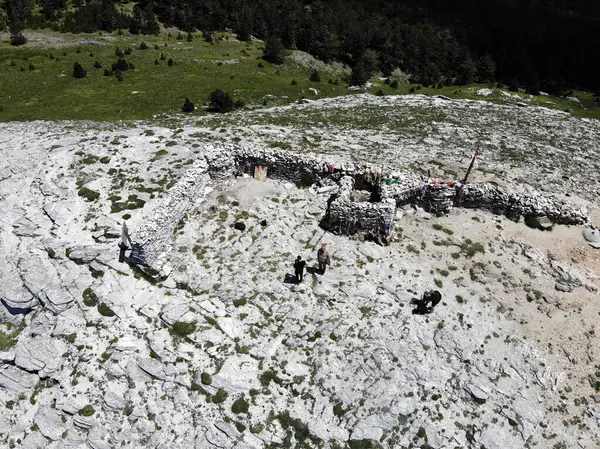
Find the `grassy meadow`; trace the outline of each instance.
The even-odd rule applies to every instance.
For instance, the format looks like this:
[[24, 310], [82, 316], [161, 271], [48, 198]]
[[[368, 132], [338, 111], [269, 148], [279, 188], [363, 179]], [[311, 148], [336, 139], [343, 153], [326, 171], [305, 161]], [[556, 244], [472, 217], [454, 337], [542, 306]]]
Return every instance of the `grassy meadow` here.
[[[155, 114], [179, 112], [186, 96], [193, 100], [198, 115], [205, 114], [210, 93], [216, 89], [222, 89], [245, 103], [247, 107], [261, 107], [294, 102], [303, 97], [314, 99], [355, 93], [347, 88], [344, 79], [350, 71], [338, 66], [329, 66], [320, 72], [321, 82], [309, 81], [313, 67], [290, 57], [283, 65], [275, 66], [261, 59], [263, 45], [262, 41], [240, 42], [231, 34], [216, 33], [212, 45], [202, 39], [201, 33], [194, 34], [192, 41], [177, 40], [177, 31], [163, 32], [157, 36], [132, 35], [128, 33], [64, 34], [43, 30], [32, 32], [34, 38], [24, 47], [10, 47], [6, 33], [0, 41], [0, 121], [53, 120], [114, 120], [149, 119]], [[484, 99], [475, 93], [482, 85], [460, 86], [445, 86], [440, 89], [403, 84], [394, 90], [376, 77], [368, 91], [386, 94], [406, 94], [410, 92], [459, 98]], [[542, 96], [532, 98], [531, 104], [569, 111], [577, 116], [600, 118], [600, 108], [591, 94], [576, 92], [582, 106], [563, 98]], [[131, 54], [123, 57], [136, 68], [123, 72], [122, 82], [114, 76], [104, 76], [104, 69], [109, 68], [119, 58], [114, 54], [117, 47], [122, 50], [131, 49]], [[497, 91], [487, 100], [503, 104], [513, 104], [518, 101]], [[73, 64], [78, 61], [87, 71], [87, 77], [78, 79], [73, 77]], [[149, 48], [139, 49], [143, 41]], [[93, 68], [96, 62], [100, 63], [101, 68]], [[175, 63], [169, 67], [168, 59]]]

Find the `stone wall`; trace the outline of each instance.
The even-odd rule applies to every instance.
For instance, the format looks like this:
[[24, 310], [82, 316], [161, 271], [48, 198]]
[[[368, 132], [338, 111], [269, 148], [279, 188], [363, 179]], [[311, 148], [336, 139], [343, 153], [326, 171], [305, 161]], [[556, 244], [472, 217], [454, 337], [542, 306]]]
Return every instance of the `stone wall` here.
[[374, 237], [380, 234], [382, 221], [387, 227], [389, 232], [393, 231], [396, 208], [396, 201], [390, 198], [384, 199], [380, 202], [375, 203], [366, 201], [360, 202], [352, 201], [351, 194], [354, 184], [354, 179], [349, 176], [344, 176], [340, 181], [340, 188], [338, 192], [333, 195], [329, 202], [326, 217], [327, 229], [338, 234], [349, 235], [369, 233]]
[[185, 174], [161, 201], [153, 211], [151, 216], [146, 218], [141, 227], [132, 231], [132, 251], [129, 257], [132, 263], [157, 270], [161, 269], [172, 244], [175, 227], [198, 198], [203, 194], [209, 180], [207, 161], [203, 158], [195, 162]]
[[546, 196], [536, 190], [531, 190], [525, 193], [514, 192], [491, 184], [466, 184], [459, 203], [461, 207], [485, 209], [510, 215], [533, 216], [537, 217], [546, 216], [554, 223], [571, 225], [584, 225], [590, 222], [589, 214], [585, 208], [576, 208], [565, 201], [552, 197]]
[[[172, 243], [174, 229], [188, 210], [203, 193], [210, 178], [221, 179], [246, 173], [253, 176], [256, 164], [268, 167], [268, 177], [281, 179], [303, 185], [328, 185], [335, 188], [324, 214], [324, 223], [328, 230], [344, 235], [365, 234], [378, 235], [383, 221], [389, 231], [393, 231], [396, 208], [409, 203], [417, 203], [433, 213], [447, 213], [453, 206], [455, 198], [460, 189], [460, 183], [444, 184], [431, 184], [414, 174], [395, 172], [388, 174], [380, 188], [381, 202], [353, 201], [351, 194], [357, 182], [361, 188], [375, 187], [379, 179], [364, 167], [353, 165], [336, 165], [332, 172], [329, 161], [313, 157], [297, 155], [275, 150], [247, 148], [229, 144], [212, 144], [204, 147], [203, 155], [171, 190], [140, 228], [133, 232], [133, 249], [130, 258], [134, 264], [161, 270]], [[562, 224], [585, 224], [589, 222], [587, 210], [575, 208], [565, 202], [532, 190], [526, 193], [519, 193], [490, 184], [467, 184], [462, 191], [459, 206], [469, 208], [480, 208], [511, 215], [547, 217], [554, 222]]]

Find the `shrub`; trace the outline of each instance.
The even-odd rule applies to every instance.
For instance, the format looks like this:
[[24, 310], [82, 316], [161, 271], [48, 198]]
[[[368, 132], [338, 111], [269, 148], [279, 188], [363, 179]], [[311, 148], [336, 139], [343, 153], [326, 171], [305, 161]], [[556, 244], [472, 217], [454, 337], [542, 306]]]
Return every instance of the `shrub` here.
[[28, 68], [29, 68], [30, 71], [32, 71], [36, 69], [36, 67], [31, 63], [30, 63]]
[[296, 80], [294, 79], [292, 79], [291, 84], [292, 85], [296, 85], [298, 84]]
[[258, 64], [258, 68], [264, 68], [264, 66], [260, 61]]
[[539, 229], [541, 228], [541, 224], [538, 218], [534, 216], [526, 216], [524, 220], [525, 224], [529, 227], [535, 229]]
[[129, 65], [125, 59], [121, 58], [120, 58], [112, 64], [112, 70], [115, 71], [124, 71], [128, 70], [129, 66]]
[[103, 302], [99, 304], [98, 304], [97, 308], [99, 313], [103, 316], [107, 317], [111, 317], [115, 316], [115, 312], [107, 305]]
[[98, 299], [96, 295], [92, 289], [88, 287], [82, 293], [83, 303], [88, 307], [92, 307], [97, 305], [98, 303]]
[[97, 60], [94, 64], [94, 68], [98, 69], [102, 67], [101, 63], [98, 61]]
[[95, 414], [95, 410], [92, 405], [89, 404], [84, 407], [80, 409], [78, 413], [83, 416], [89, 417]]
[[15, 33], [11, 33], [10, 40], [10, 45], [14, 46], [18, 46], [25, 45], [27, 41], [26, 37], [23, 35], [21, 31], [19, 31]]
[[179, 40], [183, 40], [183, 35], [180, 33], [179, 33], [176, 39]]
[[227, 399], [228, 395], [228, 394], [225, 390], [221, 389], [219, 389], [216, 394], [212, 397], [212, 402], [216, 404], [218, 404], [222, 403]]
[[123, 81], [124, 77], [123, 76], [122, 71], [118, 70], [116, 72], [115, 70], [115, 75], [118, 81]]
[[182, 111], [187, 113], [192, 112], [193, 112], [195, 108], [193, 103], [187, 96], [182, 107]]
[[98, 199], [100, 195], [99, 192], [94, 191], [86, 187], [83, 187], [78, 190], [78, 194], [79, 196], [84, 198], [85, 200], [89, 202], [94, 201]]
[[125, 55], [130, 55], [132, 51], [132, 49], [131, 48], [127, 48], [124, 52]]
[[169, 58], [168, 62], [168, 66], [171, 67], [175, 65], [174, 61], [170, 58]]
[[105, 68], [104, 71], [104, 76], [112, 76], [113, 74], [112, 70], [111, 70], [107, 68]]
[[229, 112], [235, 109], [243, 106], [243, 102], [235, 102], [231, 96], [227, 93], [219, 89], [217, 89], [210, 94], [210, 108], [216, 112], [223, 113]]
[[148, 49], [148, 45], [144, 42], [142, 42], [139, 46], [140, 51], [141, 50], [145, 50]]
[[115, 55], [120, 58], [124, 57], [125, 54], [118, 46], [115, 51]]
[[187, 42], [192, 42], [193, 40], [193, 36], [192, 34], [188, 32], [186, 38]]
[[76, 78], [83, 78], [85, 77], [87, 72], [86, 71], [80, 63], [76, 62], [74, 63], [73, 72], [73, 76]]
[[390, 83], [390, 87], [394, 89], [398, 88], [398, 80], [394, 80]]
[[205, 385], [209, 385], [212, 383], [212, 379], [211, 375], [205, 372], [204, 372], [202, 373], [201, 374], [201, 383]]
[[170, 330], [171, 335], [180, 338], [184, 338], [196, 331], [196, 323], [194, 322], [189, 323], [185, 322], [178, 322], [180, 321], [174, 323]]
[[237, 414], [242, 413], [247, 413], [249, 408], [249, 405], [247, 401], [242, 397], [242, 398], [237, 399], [232, 405], [231, 409], [233, 413]]
[[309, 79], [310, 81], [315, 82], [319, 82], [321, 81], [319, 72], [316, 69], [310, 74]]

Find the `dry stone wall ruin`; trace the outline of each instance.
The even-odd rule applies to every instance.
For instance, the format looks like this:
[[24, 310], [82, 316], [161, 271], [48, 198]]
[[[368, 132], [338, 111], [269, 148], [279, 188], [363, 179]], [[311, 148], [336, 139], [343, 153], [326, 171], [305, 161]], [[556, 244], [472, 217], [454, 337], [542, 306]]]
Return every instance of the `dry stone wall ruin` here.
[[[132, 236], [133, 244], [130, 260], [136, 265], [149, 268], [158, 273], [162, 270], [172, 243], [174, 231], [178, 223], [194, 203], [202, 199], [210, 179], [220, 179], [247, 174], [252, 176], [257, 165], [268, 167], [268, 177], [292, 182], [299, 186], [312, 186], [319, 193], [331, 193], [321, 226], [332, 232], [347, 235], [377, 235], [383, 232], [393, 232], [397, 208], [410, 204], [421, 205], [425, 210], [438, 214], [448, 212], [454, 205], [461, 186], [460, 182], [442, 183], [432, 183], [415, 174], [395, 172], [385, 174], [385, 182], [381, 183], [382, 173], [376, 175], [366, 167], [348, 163], [335, 164], [323, 159], [268, 149], [243, 147], [230, 144], [212, 144], [205, 146], [201, 157], [145, 220], [140, 230], [135, 230]], [[462, 207], [484, 209], [513, 216], [545, 216], [556, 223], [563, 224], [584, 225], [589, 223], [589, 216], [585, 208], [576, 208], [566, 202], [533, 190], [520, 193], [485, 183], [465, 184], [458, 204]], [[376, 192], [377, 201], [369, 200], [369, 195]], [[366, 191], [361, 198], [360, 191]], [[162, 271], [161, 275], [169, 274]]]

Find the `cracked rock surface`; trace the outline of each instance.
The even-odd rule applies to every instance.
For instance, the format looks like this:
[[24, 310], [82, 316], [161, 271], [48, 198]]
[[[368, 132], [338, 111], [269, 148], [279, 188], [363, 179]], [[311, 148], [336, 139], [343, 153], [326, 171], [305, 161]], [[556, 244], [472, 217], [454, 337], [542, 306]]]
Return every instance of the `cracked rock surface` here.
[[[337, 163], [359, 158], [445, 178], [464, 171], [476, 146], [486, 146], [473, 178], [518, 187], [522, 183], [564, 195], [588, 208], [592, 223], [598, 225], [597, 180], [586, 178], [598, 165], [599, 123], [552, 111], [418, 97], [376, 97], [362, 95], [227, 116], [186, 119], [162, 117], [151, 123], [8, 123], [0, 132], [4, 158], [0, 162], [0, 430], [0, 447], [183, 448], [447, 448], [600, 447], [598, 391], [600, 387], [599, 342], [597, 335], [600, 252], [587, 243], [580, 227], [556, 225], [546, 232], [486, 211], [455, 209], [440, 218], [406, 205], [396, 212], [397, 236], [387, 247], [331, 234], [318, 226], [331, 193], [268, 178], [264, 183], [246, 177], [200, 180], [202, 193], [177, 223], [165, 221], [171, 244], [158, 255], [168, 276], [160, 281], [118, 260], [120, 230], [125, 219], [133, 238], [153, 211], [161, 211], [168, 193], [195, 165], [206, 142], [253, 144], [322, 156]], [[413, 314], [414, 302], [428, 289], [438, 289], [444, 296], [431, 315]], [[312, 272], [320, 243], [327, 243], [333, 261], [323, 276]], [[301, 254], [310, 269], [301, 284], [294, 284], [292, 263]], [[572, 148], [579, 148], [579, 156], [568, 160]]]

